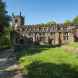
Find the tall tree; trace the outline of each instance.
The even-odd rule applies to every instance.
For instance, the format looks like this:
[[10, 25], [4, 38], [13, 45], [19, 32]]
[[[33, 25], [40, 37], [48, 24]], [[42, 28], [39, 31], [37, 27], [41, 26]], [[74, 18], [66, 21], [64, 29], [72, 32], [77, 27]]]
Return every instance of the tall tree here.
[[2, 1], [4, 0], [0, 0], [0, 47], [4, 44], [8, 43], [7, 40], [8, 42], [7, 38], [8, 40], [8, 34], [9, 34], [8, 30], [9, 26], [9, 16], [7, 14], [5, 2]]
[[9, 16], [7, 14], [5, 2], [4, 2], [1, 0], [0, 1], [0, 31], [2, 31], [4, 27], [9, 25]]

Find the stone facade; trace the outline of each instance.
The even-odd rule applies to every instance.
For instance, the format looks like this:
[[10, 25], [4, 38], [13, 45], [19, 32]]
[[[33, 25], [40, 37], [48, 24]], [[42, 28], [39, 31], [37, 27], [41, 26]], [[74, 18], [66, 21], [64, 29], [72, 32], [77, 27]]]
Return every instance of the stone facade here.
[[13, 42], [15, 45], [19, 44], [17, 45], [21, 44], [26, 45], [27, 44], [34, 43], [44, 45], [44, 44], [55, 45], [61, 45], [67, 43], [73, 42], [74, 41], [78, 41], [78, 36], [77, 38], [78, 34], [78, 26], [76, 25], [75, 25], [71, 24], [73, 25], [69, 24], [68, 25], [62, 24], [50, 24], [46, 25], [48, 24], [44, 24], [40, 25], [42, 24], [32, 25], [24, 25], [24, 17], [20, 15], [21, 16], [14, 16], [13, 15], [12, 20], [13, 34], [14, 32], [13, 37]]

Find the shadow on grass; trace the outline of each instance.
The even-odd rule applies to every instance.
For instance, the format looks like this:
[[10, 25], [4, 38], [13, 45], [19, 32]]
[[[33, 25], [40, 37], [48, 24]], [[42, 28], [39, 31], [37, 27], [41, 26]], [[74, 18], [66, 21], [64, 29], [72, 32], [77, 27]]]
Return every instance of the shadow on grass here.
[[29, 47], [23, 47], [25, 46], [20, 47], [20, 45], [18, 48], [17, 46], [15, 50], [17, 58], [18, 59], [23, 56], [36, 54], [39, 53], [40, 53], [45, 50], [48, 50], [49, 46], [45, 46], [47, 45], [43, 46], [38, 45], [36, 46], [37, 45], [33, 45]]
[[74, 68], [71, 68], [71, 66], [66, 64], [61, 64], [47, 63], [37, 62], [39, 61], [35, 62], [34, 62], [27, 67], [26, 65], [26, 69], [28, 70], [28, 75], [27, 73], [28, 78], [78, 78], [78, 72], [76, 68], [78, 67]]

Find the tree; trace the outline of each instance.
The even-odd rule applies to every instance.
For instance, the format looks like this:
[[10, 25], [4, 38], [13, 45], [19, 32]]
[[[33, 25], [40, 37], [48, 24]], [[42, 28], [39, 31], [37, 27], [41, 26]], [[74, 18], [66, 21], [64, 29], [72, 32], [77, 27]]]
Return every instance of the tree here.
[[54, 21], [50, 21], [45, 24], [51, 25], [49, 24], [56, 24], [56, 22]]
[[40, 25], [45, 25], [45, 23], [40, 23]]
[[78, 24], [78, 16], [77, 16], [73, 19], [72, 23], [73, 21], [73, 24]]
[[71, 24], [73, 23], [69, 20], [65, 20], [64, 23], [65, 24]]
[[5, 3], [1, 0], [0, 1], [0, 31], [2, 32], [5, 26], [9, 26], [9, 15], [8, 17], [7, 12], [5, 7]]
[[9, 34], [9, 30], [8, 32], [9, 28], [9, 20], [10, 20], [8, 15], [7, 14], [5, 2], [4, 2], [1, 0], [0, 1], [0, 49], [5, 43], [6, 45], [6, 40], [8, 43], [8, 38], [7, 38]]

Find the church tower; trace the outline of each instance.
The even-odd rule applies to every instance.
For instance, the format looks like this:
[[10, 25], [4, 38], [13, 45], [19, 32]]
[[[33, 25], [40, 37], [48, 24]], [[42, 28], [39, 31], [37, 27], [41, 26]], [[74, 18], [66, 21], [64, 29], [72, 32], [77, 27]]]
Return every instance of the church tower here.
[[16, 28], [24, 25], [24, 18], [21, 14], [21, 13], [20, 11], [20, 15], [15, 16], [13, 12], [12, 17], [12, 25], [15, 30]]
[[11, 32], [11, 36], [12, 44], [15, 45], [19, 44], [20, 38], [21, 38], [19, 34], [16, 32], [17, 30], [22, 28], [23, 25], [24, 27], [24, 18], [21, 14], [21, 13], [20, 11], [20, 15], [14, 15], [14, 12], [12, 15], [12, 20], [11, 25], [13, 29], [12, 34]]

